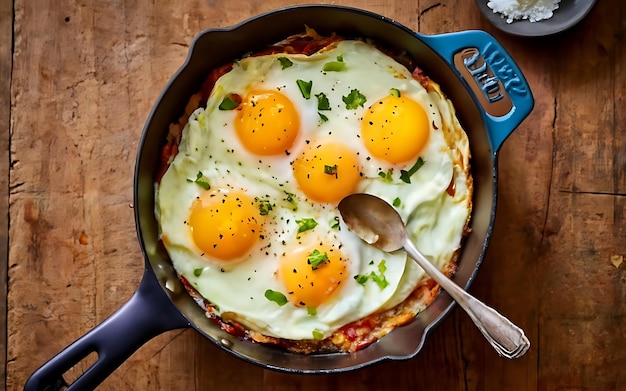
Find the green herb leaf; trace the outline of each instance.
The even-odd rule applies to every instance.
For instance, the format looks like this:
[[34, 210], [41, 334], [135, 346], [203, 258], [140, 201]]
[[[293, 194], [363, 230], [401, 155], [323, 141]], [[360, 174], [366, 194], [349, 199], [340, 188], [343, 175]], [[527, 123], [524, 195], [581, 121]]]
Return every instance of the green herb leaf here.
[[337, 166], [336, 164], [331, 166], [329, 165], [325, 165], [324, 168], [324, 173], [328, 175], [332, 175], [336, 177], [334, 178], [337, 178]]
[[317, 309], [313, 307], [307, 307], [307, 313], [309, 316], [313, 316], [317, 315]]
[[302, 95], [305, 99], [310, 99], [311, 95], [312, 84], [312, 80], [307, 82], [299, 79], [296, 81]]
[[317, 329], [315, 329], [312, 331], [312, 335], [315, 340], [322, 340], [324, 337], [324, 333], [321, 331]]
[[282, 69], [285, 69], [291, 67], [293, 64], [293, 62], [289, 59], [285, 57], [279, 57], [276, 59], [280, 62]]
[[[389, 284], [384, 274], [387, 269], [386, 266], [386, 262], [383, 258], [378, 266], [379, 274], [377, 274], [373, 271], [368, 274], [358, 275], [354, 276], [355, 281], [361, 285], [365, 285], [370, 278], [373, 281], [378, 285], [381, 290], [387, 287]], [[373, 265], [373, 261], [369, 263]]]
[[255, 201], [259, 203], [259, 210], [261, 215], [264, 216], [268, 215], [271, 210], [273, 210], [274, 203], [273, 205], [270, 200], [264, 199], [262, 199], [256, 196]]
[[389, 284], [384, 275], [380, 274], [381, 275], [378, 275], [373, 272], [370, 275], [371, 279], [376, 282], [379, 287], [381, 290], [387, 287]]
[[393, 178], [392, 173], [393, 175], [393, 169], [388, 169], [387, 172], [381, 171], [378, 172], [379, 177], [380, 177], [386, 182], [392, 182]]
[[379, 264], [378, 267], [379, 273], [378, 275], [372, 271], [370, 275], [371, 279], [376, 282], [381, 290], [388, 286], [389, 284], [384, 274], [387, 269], [386, 266], [386, 262], [383, 258]]
[[318, 113], [319, 117], [322, 122], [326, 122], [328, 121], [328, 117], [323, 114], [319, 112]]
[[326, 95], [324, 93], [320, 93], [315, 95], [318, 101], [318, 110], [331, 110], [330, 104], [328, 99]]
[[283, 192], [286, 194], [286, 198], [284, 200], [290, 203], [294, 203], [295, 201], [295, 195], [296, 194], [285, 191]]
[[301, 233], [310, 230], [316, 227], [318, 224], [316, 220], [312, 218], [305, 218], [301, 219], [295, 220], [298, 225], [298, 231], [296, 232]]
[[308, 259], [308, 264], [310, 264], [312, 268], [312, 270], [315, 270], [319, 268], [319, 266], [329, 261], [327, 254], [325, 252], [323, 253], [316, 249], [315, 249], [309, 254]]
[[339, 54], [336, 58], [336, 61], [325, 63], [323, 67], [323, 71], [342, 71], [346, 69], [346, 65], [343, 61], [343, 56]]
[[280, 292], [271, 290], [272, 289], [267, 289], [264, 294], [266, 298], [270, 301], [274, 302], [281, 306], [285, 305], [288, 301], [285, 295]]
[[358, 284], [362, 285], [364, 286], [368, 279], [368, 275], [355, 275], [354, 278]]
[[284, 199], [284, 200], [288, 202], [293, 206], [292, 210], [295, 211], [297, 210], [297, 202], [295, 198], [295, 194], [285, 191], [284, 192], [286, 196]]
[[400, 178], [403, 182], [407, 183], [411, 183], [410, 181], [410, 177], [414, 174], [423, 166], [425, 162], [424, 161], [421, 157], [419, 157], [416, 162], [408, 171], [402, 170], [401, 169], [401, 174]]
[[343, 96], [342, 99], [346, 105], [346, 109], [350, 110], [355, 109], [360, 106], [362, 107], [366, 101], [366, 97], [362, 94], [356, 89], [353, 89], [347, 96]]
[[236, 109], [239, 105], [240, 103], [235, 100], [233, 95], [226, 95], [218, 107], [219, 110], [226, 111], [232, 110]]
[[188, 179], [187, 180], [188, 183], [194, 183], [206, 190], [209, 190], [211, 186], [210, 186], [209, 182], [206, 179], [205, 180], [201, 171], [199, 171], [195, 179], [196, 180]]
[[399, 207], [401, 204], [401, 199], [398, 197], [396, 197], [393, 201], [393, 206], [395, 207]]
[[323, 71], [327, 72], [332, 71], [343, 71], [347, 68], [345, 63], [342, 61], [332, 61], [324, 64], [323, 69]]
[[401, 95], [399, 90], [395, 88], [391, 88], [393, 89], [390, 89], [390, 95], [394, 96], [395, 97], [400, 97]]
[[338, 216], [336, 216], [330, 221], [330, 225], [331, 229], [338, 230], [340, 230], [340, 220]]
[[198, 268], [194, 269], [193, 273], [195, 277], [199, 277], [202, 273], [203, 272], [203, 268]]

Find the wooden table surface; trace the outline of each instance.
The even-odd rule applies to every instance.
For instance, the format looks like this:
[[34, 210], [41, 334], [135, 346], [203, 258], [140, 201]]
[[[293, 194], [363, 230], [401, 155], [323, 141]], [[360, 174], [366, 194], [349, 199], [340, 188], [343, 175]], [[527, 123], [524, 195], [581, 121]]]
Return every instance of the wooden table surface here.
[[[350, 373], [315, 376], [276, 373], [239, 361], [190, 329], [167, 332], [144, 345], [100, 386], [102, 390], [422, 390], [626, 390], [626, 89], [626, 1], [600, 0], [581, 24], [557, 36], [536, 39], [513, 37], [497, 30], [482, 17], [474, 1], [434, 0], [356, 0], [332, 2], [363, 8], [391, 17], [418, 32], [433, 34], [478, 28], [492, 33], [516, 60], [531, 85], [536, 101], [534, 110], [505, 143], [499, 153], [499, 186], [496, 225], [486, 257], [471, 291], [524, 328], [533, 345], [525, 357], [512, 361], [497, 357], [465, 314], [458, 308], [432, 333], [420, 354], [411, 360], [384, 363]], [[0, 138], [2, 200], [0, 210], [9, 220], [0, 230], [1, 267], [3, 325], [7, 327], [0, 340], [7, 353], [0, 356], [0, 372], [8, 390], [21, 390], [27, 377], [46, 360], [113, 313], [131, 296], [139, 283], [144, 263], [136, 237], [132, 207], [133, 173], [136, 151], [143, 124], [160, 90], [185, 59], [191, 39], [203, 28], [231, 25], [256, 14], [290, 4], [279, 0], [253, 1], [188, 0], [174, 1], [4, 0], [0, 2]]]

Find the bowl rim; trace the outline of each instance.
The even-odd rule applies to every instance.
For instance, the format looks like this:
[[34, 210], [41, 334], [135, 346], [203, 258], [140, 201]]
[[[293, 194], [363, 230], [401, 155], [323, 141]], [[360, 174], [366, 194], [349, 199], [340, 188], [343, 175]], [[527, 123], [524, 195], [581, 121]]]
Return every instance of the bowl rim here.
[[552, 35], [560, 33], [573, 27], [586, 17], [596, 3], [596, 0], [572, 0], [560, 1], [558, 7], [551, 18], [535, 22], [531, 22], [526, 19], [513, 21], [512, 23], [507, 23], [506, 18], [502, 14], [496, 13], [488, 6], [489, 0], [476, 0], [476, 4], [483, 15], [490, 23], [500, 30], [512, 35], [522, 37], [539, 37]]

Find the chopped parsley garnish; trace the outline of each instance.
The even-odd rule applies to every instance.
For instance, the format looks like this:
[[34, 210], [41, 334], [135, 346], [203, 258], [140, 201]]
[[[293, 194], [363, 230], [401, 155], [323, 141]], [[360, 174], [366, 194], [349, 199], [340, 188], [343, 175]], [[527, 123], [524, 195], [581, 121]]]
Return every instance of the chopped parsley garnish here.
[[312, 218], [305, 218], [301, 219], [295, 220], [298, 225], [298, 233], [301, 233], [306, 231], [311, 230], [317, 226], [318, 224], [316, 220]]
[[395, 207], [399, 207], [401, 204], [401, 199], [398, 197], [396, 197], [393, 201], [393, 206]]
[[202, 274], [203, 270], [202, 268], [198, 268], [194, 269], [193, 273], [195, 277], [199, 277]]
[[307, 313], [309, 316], [313, 316], [317, 315], [317, 309], [313, 307], [307, 307]]
[[281, 306], [285, 305], [288, 301], [285, 295], [280, 292], [271, 290], [272, 289], [267, 289], [264, 294], [266, 298], [270, 301], [274, 302], [280, 306]]
[[329, 261], [329, 259], [326, 253], [323, 253], [318, 250], [319, 249], [315, 249], [309, 254], [308, 259], [308, 264], [310, 264], [312, 268], [312, 270], [315, 270], [319, 268], [319, 266]]
[[386, 262], [383, 258], [378, 266], [379, 274], [377, 275], [373, 273], [371, 274], [371, 278], [378, 284], [381, 289], [383, 289], [388, 286], [388, 283], [386, 279], [384, 274], [387, 269], [386, 266]]
[[187, 182], [192, 183], [194, 183], [206, 190], [209, 190], [211, 187], [208, 181], [203, 176], [202, 172], [200, 171], [199, 171], [195, 179], [196, 180], [188, 179], [187, 178]]
[[330, 104], [328, 99], [326, 95], [324, 93], [320, 93], [315, 95], [318, 101], [318, 110], [331, 110]]
[[322, 340], [324, 337], [324, 333], [321, 331], [317, 329], [315, 329], [312, 331], [312, 335], [315, 340]]
[[284, 192], [286, 195], [285, 201], [292, 203], [296, 202], [295, 201], [295, 195], [296, 194], [285, 191]]
[[357, 283], [364, 286], [368, 279], [368, 275], [358, 275], [354, 276], [354, 280], [355, 279]]
[[346, 65], [343, 61], [343, 57], [340, 55], [341, 56], [337, 56], [337, 61], [332, 61], [324, 64], [323, 69], [323, 71], [327, 72], [330, 71], [342, 71], [346, 69]]
[[387, 287], [389, 283], [388, 282], [383, 274], [378, 275], [373, 272], [372, 272], [370, 276], [373, 281], [377, 283], [377, 284], [381, 290]]
[[388, 182], [392, 182], [393, 178], [392, 176], [393, 172], [393, 169], [388, 169], [387, 172], [381, 171], [378, 172], [378, 176], [382, 178], [384, 181]]
[[356, 89], [353, 89], [347, 96], [343, 96], [342, 99], [346, 105], [346, 109], [350, 110], [355, 109], [360, 106], [362, 107], [366, 101], [366, 97], [362, 94]]
[[355, 281], [360, 284], [364, 286], [369, 279], [373, 281], [378, 285], [381, 290], [387, 287], [389, 284], [384, 274], [387, 269], [386, 266], [386, 262], [383, 258], [378, 266], [379, 275], [373, 271], [369, 274], [359, 275], [354, 276]]
[[336, 216], [330, 221], [330, 225], [331, 229], [338, 230], [340, 230], [340, 220], [338, 216]]
[[293, 205], [293, 209], [291, 210], [296, 211], [297, 209], [297, 203], [295, 198], [295, 194], [285, 191], [284, 192], [286, 196], [284, 199], [286, 201]]
[[262, 199], [257, 197], [256, 196], [255, 201], [259, 203], [259, 210], [261, 215], [264, 216], [268, 215], [271, 210], [273, 210], [274, 203], [273, 205], [270, 200], [264, 199]]
[[296, 81], [302, 95], [305, 99], [310, 99], [311, 95], [312, 84], [312, 80], [307, 82], [299, 79]]
[[235, 96], [230, 94], [224, 97], [224, 98], [218, 107], [219, 110], [225, 111], [232, 110], [236, 109], [239, 105], [241, 103], [236, 100], [235, 101]]
[[319, 117], [322, 122], [326, 122], [328, 121], [328, 117], [325, 115], [319, 112], [318, 113]]
[[408, 171], [402, 170], [401, 169], [401, 174], [400, 178], [403, 182], [407, 183], [411, 183], [410, 181], [410, 177], [414, 174], [423, 166], [425, 162], [424, 161], [421, 157], [419, 157], [416, 162]]
[[338, 175], [337, 172], [337, 166], [336, 164], [331, 166], [329, 165], [325, 165], [324, 168], [324, 173], [328, 175], [332, 175], [335, 176], [336, 179]]
[[393, 89], [390, 89], [390, 95], [394, 96], [395, 97], [400, 97], [401, 95], [399, 90], [395, 88], [391, 88]]
[[285, 69], [291, 67], [293, 64], [293, 62], [289, 59], [285, 57], [279, 57], [277, 58], [281, 65], [282, 69]]

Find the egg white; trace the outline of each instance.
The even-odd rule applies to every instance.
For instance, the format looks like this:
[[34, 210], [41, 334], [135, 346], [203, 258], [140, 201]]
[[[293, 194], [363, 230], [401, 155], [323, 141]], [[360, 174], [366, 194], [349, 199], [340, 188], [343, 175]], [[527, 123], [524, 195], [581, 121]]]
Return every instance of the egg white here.
[[[356, 191], [379, 195], [390, 203], [401, 202], [397, 208], [417, 246], [440, 268], [447, 263], [458, 248], [469, 213], [467, 188], [464, 175], [457, 175], [454, 198], [446, 193], [454, 172], [459, 173], [458, 162], [440, 129], [444, 126], [452, 126], [455, 120], [453, 110], [423, 88], [404, 67], [370, 45], [359, 41], [341, 41], [336, 47], [310, 56], [282, 54], [245, 58], [235, 62], [233, 69], [218, 80], [205, 108], [196, 110], [185, 127], [178, 152], [156, 189], [156, 212], [164, 242], [176, 270], [204, 297], [217, 306], [219, 313], [265, 335], [296, 340], [313, 338], [314, 333], [328, 336], [343, 325], [396, 305], [404, 300], [424, 277], [424, 272], [401, 252], [386, 253], [363, 243], [341, 222], [339, 230], [331, 228], [332, 223], [339, 215], [335, 205], [311, 202], [299, 189], [292, 175], [291, 162], [312, 140], [325, 139], [338, 140], [351, 147], [359, 157], [364, 178]], [[227, 191], [242, 189], [251, 197], [267, 198], [275, 203], [264, 228], [271, 232], [242, 260], [232, 263], [209, 259], [197, 249], [186, 225], [190, 206], [203, 189], [189, 181], [199, 173], [216, 189]], [[277, 261], [298, 235], [295, 220], [304, 217], [313, 217], [320, 225], [305, 234], [317, 241], [333, 240], [342, 244], [342, 251], [348, 259], [349, 276], [338, 292], [317, 308], [317, 313], [312, 315], [304, 308], [288, 303], [281, 306], [265, 298], [265, 290], [286, 291], [277, 275]], [[425, 163], [411, 178], [410, 184], [399, 181], [400, 171], [410, 168], [414, 162], [395, 165], [376, 159], [369, 154], [359, 137], [360, 121], [369, 105], [388, 94], [393, 87], [425, 107], [431, 125], [429, 141], [421, 156]], [[226, 95], [234, 93], [244, 96], [252, 89], [278, 90], [287, 96], [297, 108], [301, 122], [300, 132], [293, 145], [284, 155], [260, 157], [247, 151], [238, 138], [233, 128], [236, 112], [219, 110], [218, 106]], [[354, 110], [346, 110], [340, 98], [356, 88], [367, 97], [367, 104]], [[384, 276], [389, 285], [383, 288], [370, 279], [362, 286], [352, 277], [380, 273], [379, 266], [384, 259]], [[314, 93], [326, 92], [331, 103], [331, 110], [322, 112], [329, 120], [321, 122]], [[348, 68], [340, 72], [323, 72], [320, 66], [329, 61], [335, 61], [340, 55]], [[313, 80], [312, 99], [305, 99], [297, 86], [296, 80]], [[284, 70], [276, 58], [286, 56], [294, 64]], [[391, 183], [378, 174], [391, 172]], [[293, 203], [286, 200], [286, 194], [293, 195]]]

